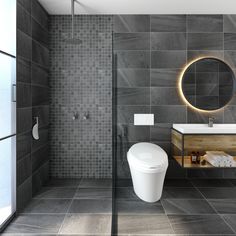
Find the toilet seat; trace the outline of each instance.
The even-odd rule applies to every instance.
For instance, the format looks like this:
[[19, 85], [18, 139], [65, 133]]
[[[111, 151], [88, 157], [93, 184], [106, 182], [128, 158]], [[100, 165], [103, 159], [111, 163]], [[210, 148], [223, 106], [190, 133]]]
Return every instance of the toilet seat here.
[[145, 172], [152, 173], [164, 170], [167, 168], [168, 162], [168, 157], [165, 151], [160, 147], [154, 144], [150, 143], [142, 142], [143, 143], [138, 143], [134, 145], [129, 149], [127, 157], [128, 161], [130, 165], [135, 166], [135, 168]]

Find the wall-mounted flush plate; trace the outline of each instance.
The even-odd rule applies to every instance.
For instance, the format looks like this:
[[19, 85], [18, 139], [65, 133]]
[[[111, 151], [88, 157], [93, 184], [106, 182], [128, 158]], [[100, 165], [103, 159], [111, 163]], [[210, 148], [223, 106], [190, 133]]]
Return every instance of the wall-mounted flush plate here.
[[154, 124], [154, 114], [134, 114], [134, 125], [141, 126], [153, 126]]

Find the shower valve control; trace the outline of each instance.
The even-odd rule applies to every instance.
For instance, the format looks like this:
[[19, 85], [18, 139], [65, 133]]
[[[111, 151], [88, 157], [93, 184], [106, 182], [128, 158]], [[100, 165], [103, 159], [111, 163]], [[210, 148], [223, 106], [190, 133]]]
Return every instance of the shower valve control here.
[[89, 118], [89, 112], [85, 112], [83, 116], [84, 121], [85, 120], [88, 120]]

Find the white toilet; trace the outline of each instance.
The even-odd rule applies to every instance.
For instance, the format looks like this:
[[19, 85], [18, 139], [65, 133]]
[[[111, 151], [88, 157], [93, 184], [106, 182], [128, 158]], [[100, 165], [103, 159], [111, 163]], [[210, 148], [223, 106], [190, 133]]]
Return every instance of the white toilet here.
[[143, 142], [139, 143], [133, 145], [129, 150], [127, 154], [127, 157], [131, 173], [134, 191], [138, 197], [144, 201], [149, 202], [156, 202], [161, 198], [164, 180], [166, 172], [168, 165], [168, 157], [166, 153], [162, 148], [157, 145], [150, 143]]

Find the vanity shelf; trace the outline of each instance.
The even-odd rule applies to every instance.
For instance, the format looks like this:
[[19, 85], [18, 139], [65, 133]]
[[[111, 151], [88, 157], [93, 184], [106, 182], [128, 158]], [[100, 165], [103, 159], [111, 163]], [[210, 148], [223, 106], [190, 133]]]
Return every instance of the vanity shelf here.
[[172, 155], [179, 165], [184, 168], [236, 168], [234, 167], [216, 167], [207, 162], [205, 165], [199, 164], [195, 164], [191, 163], [191, 155], [192, 151], [199, 152], [201, 156], [201, 161], [206, 152], [207, 151], [223, 151], [230, 155], [234, 156], [234, 160], [236, 161], [236, 134], [228, 133], [227, 134], [223, 133], [219, 134], [220, 133], [208, 133], [210, 134], [202, 133], [188, 133], [190, 132], [185, 133], [175, 129], [176, 128], [172, 128], [171, 131]]

